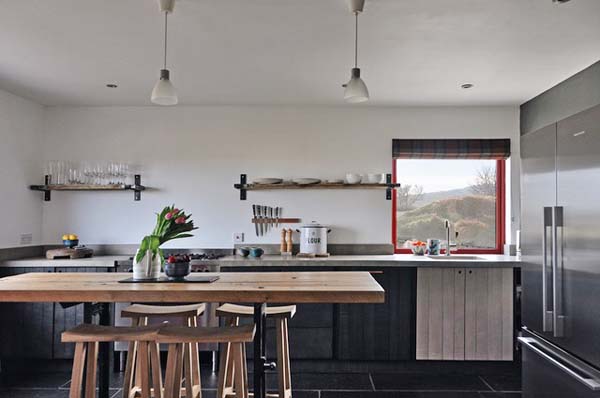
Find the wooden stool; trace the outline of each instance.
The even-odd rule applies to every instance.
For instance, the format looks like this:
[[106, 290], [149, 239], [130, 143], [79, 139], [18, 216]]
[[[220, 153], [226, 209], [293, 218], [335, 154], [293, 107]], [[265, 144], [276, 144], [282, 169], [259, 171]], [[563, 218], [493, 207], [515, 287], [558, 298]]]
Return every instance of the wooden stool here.
[[[231, 358], [233, 371], [236, 377], [236, 398], [248, 398], [248, 380], [245, 351], [245, 343], [253, 341], [255, 329], [254, 325], [227, 327], [188, 328], [167, 325], [160, 328], [156, 336], [156, 342], [169, 344], [167, 366], [165, 380], [164, 398], [178, 398], [182, 387], [183, 380], [185, 380], [185, 391], [191, 391], [188, 358], [184, 355], [190, 344], [207, 343], [225, 343], [231, 345]], [[221, 373], [225, 372], [225, 368], [221, 368], [219, 378], [221, 380]]]
[[[277, 354], [278, 392], [277, 396], [280, 398], [290, 398], [292, 393], [291, 384], [291, 375], [289, 349], [288, 322], [296, 313], [296, 305], [288, 306], [275, 306], [266, 308], [266, 312], [267, 318], [276, 318]], [[223, 373], [220, 372], [218, 392], [217, 398], [226, 398], [232, 395], [236, 395], [234, 388], [235, 384], [235, 375], [233, 371], [230, 357], [231, 353], [231, 346], [225, 343], [221, 352], [219, 367], [226, 369]], [[216, 309], [217, 316], [224, 317], [226, 326], [235, 326], [239, 325], [240, 318], [252, 318], [254, 313], [254, 307], [232, 304], [224, 304]]]
[[[132, 326], [147, 326], [150, 319], [158, 320], [171, 319], [176, 319], [189, 327], [198, 327], [197, 317], [203, 313], [205, 309], [205, 304], [199, 304], [166, 306], [135, 304], [129, 306], [123, 309], [121, 313], [122, 318], [132, 318]], [[122, 397], [125, 398], [133, 398], [139, 395], [141, 378], [143, 372], [139, 372], [135, 364], [140, 362], [136, 360], [138, 352], [137, 342], [133, 341], [129, 343], [127, 360], [126, 364]], [[190, 344], [186, 351], [186, 364], [191, 366], [190, 372], [192, 384], [195, 393], [193, 397], [199, 396], [201, 386], [199, 364], [199, 354], [197, 344]]]
[[[71, 342], [76, 344], [73, 364], [69, 398], [96, 398], [96, 375], [99, 343], [120, 341], [127, 342], [136, 342], [139, 353], [137, 357], [137, 367], [140, 371], [140, 392], [142, 398], [151, 398], [151, 384], [155, 391], [161, 391], [162, 383], [160, 369], [160, 360], [158, 346], [155, 340], [159, 327], [146, 326], [134, 327], [117, 327], [83, 324], [62, 333], [61, 338], [64, 343]], [[83, 384], [83, 376], [85, 366], [85, 390]], [[84, 391], [84, 395], [80, 394]]]

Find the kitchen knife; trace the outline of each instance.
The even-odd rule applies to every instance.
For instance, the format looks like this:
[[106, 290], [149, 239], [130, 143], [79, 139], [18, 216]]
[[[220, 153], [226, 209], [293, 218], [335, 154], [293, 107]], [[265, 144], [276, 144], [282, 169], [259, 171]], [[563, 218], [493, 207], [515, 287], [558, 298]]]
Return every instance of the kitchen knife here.
[[279, 226], [279, 207], [275, 207], [275, 227], [278, 228]]
[[[268, 222], [268, 206], [263, 206], [263, 216], [266, 222], [267, 220]], [[267, 234], [269, 231], [269, 225], [270, 224], [266, 223], [264, 225], [265, 230], [265, 234]]]
[[273, 212], [273, 208], [271, 207], [269, 207], [269, 215], [270, 221], [269, 219], [270, 228], [273, 228], [274, 226]]
[[[252, 207], [253, 214], [253, 218], [257, 221], [257, 205], [253, 204]], [[257, 223], [255, 221], [255, 231], [257, 238], [259, 235], [259, 227]]]
[[[257, 217], [258, 215], [257, 221], [262, 221], [262, 207], [261, 205], [257, 205]], [[263, 236], [264, 234], [264, 228], [262, 223], [260, 223], [259, 226], [260, 232], [260, 236]]]

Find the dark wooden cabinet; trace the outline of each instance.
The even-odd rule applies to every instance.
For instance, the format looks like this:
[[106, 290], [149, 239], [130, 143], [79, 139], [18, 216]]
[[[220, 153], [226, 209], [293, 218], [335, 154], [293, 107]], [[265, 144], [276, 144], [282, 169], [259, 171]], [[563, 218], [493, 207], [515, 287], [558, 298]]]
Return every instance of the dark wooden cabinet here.
[[340, 304], [336, 313], [336, 322], [335, 349], [336, 359], [351, 360], [407, 360], [414, 359], [415, 354], [415, 306], [416, 268], [384, 268], [382, 273], [374, 274], [374, 278], [381, 284], [385, 291], [385, 304]]
[[[5, 359], [73, 359], [74, 345], [61, 343], [61, 333], [83, 322], [83, 304], [70, 304], [65, 308], [59, 303], [0, 303], [0, 314], [3, 324], [0, 330], [0, 358]], [[108, 272], [107, 268], [78, 267], [60, 268], [49, 267], [39, 268], [28, 268], [7, 267], [0, 269], [0, 277], [33, 272]]]
[[[0, 357], [6, 359], [28, 359], [32, 358], [43, 359], [51, 359], [53, 342], [53, 304], [49, 303], [1, 303], [0, 308], [0, 314], [2, 321], [2, 327], [0, 327]], [[0, 273], [2, 277], [30, 272], [53, 272], [54, 268], [11, 268], [0, 268]]]
[[[295, 359], [388, 360], [409, 360], [415, 358], [416, 268], [387, 268], [377, 269], [373, 275], [386, 291], [385, 304], [299, 304], [297, 313], [290, 323], [290, 356]], [[288, 271], [292, 272], [315, 271], [315, 267], [247, 267], [223, 268], [224, 272], [251, 272], [264, 271], [269, 272]], [[373, 271], [373, 268], [319, 267], [318, 271]], [[274, 339], [267, 338], [267, 351], [270, 357], [275, 351]], [[252, 356], [252, 349], [248, 347], [248, 357]]]

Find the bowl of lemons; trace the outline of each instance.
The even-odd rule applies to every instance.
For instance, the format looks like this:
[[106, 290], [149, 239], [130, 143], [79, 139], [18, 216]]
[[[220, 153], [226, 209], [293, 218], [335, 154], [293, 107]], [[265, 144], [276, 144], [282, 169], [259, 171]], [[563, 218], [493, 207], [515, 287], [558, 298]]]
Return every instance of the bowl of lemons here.
[[77, 235], [73, 234], [66, 234], [62, 236], [63, 246], [71, 248], [76, 247], [79, 243], [79, 239]]

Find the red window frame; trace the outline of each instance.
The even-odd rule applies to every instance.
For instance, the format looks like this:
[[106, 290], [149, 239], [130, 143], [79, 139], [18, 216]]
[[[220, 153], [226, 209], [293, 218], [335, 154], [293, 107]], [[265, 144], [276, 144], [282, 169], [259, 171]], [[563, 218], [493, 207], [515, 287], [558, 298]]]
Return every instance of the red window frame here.
[[[495, 249], [460, 249], [455, 252], [459, 254], [503, 254], [504, 250], [506, 225], [506, 220], [505, 216], [506, 208], [506, 159], [497, 160], [496, 169], [496, 245]], [[400, 248], [397, 245], [397, 218], [396, 206], [397, 196], [394, 191], [392, 198], [392, 237], [395, 254], [411, 254], [410, 249]], [[392, 181], [396, 182], [397, 173], [396, 166], [396, 159], [393, 159], [392, 172]], [[441, 253], [445, 253], [444, 249]]]

